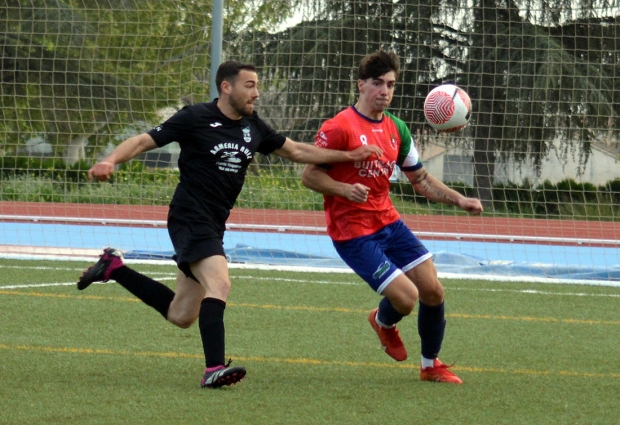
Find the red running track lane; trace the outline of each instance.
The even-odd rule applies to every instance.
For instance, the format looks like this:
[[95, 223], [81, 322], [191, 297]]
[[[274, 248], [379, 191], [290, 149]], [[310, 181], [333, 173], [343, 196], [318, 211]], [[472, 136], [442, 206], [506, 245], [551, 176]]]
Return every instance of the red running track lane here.
[[[402, 215], [403, 220], [415, 232], [427, 239], [440, 239], [483, 240], [497, 242], [509, 242], [514, 236], [514, 241], [541, 244], [604, 246], [620, 246], [620, 223], [612, 222], [573, 220], [555, 220], [515, 218], [452, 216]], [[150, 222], [165, 222], [168, 206], [111, 205], [113, 204], [78, 204], [23, 202], [6, 202], [0, 202], [0, 221], [31, 222], [35, 220], [39, 222], [71, 224], [106, 225], [107, 221], [122, 220], [133, 221], [122, 225], [145, 227], [156, 225]], [[326, 222], [323, 212], [282, 210], [234, 209], [228, 221], [229, 228], [236, 229], [266, 231], [285, 231], [295, 233], [325, 233]]]

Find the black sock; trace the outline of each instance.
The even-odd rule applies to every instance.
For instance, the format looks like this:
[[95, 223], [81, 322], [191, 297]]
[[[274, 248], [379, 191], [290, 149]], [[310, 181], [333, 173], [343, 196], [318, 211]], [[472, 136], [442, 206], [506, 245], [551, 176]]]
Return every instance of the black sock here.
[[226, 306], [226, 302], [213, 298], [205, 298], [201, 303], [199, 318], [199, 325], [205, 358], [206, 366], [208, 368], [225, 364], [225, 342], [224, 311]]
[[393, 306], [387, 297], [384, 297], [379, 304], [379, 310], [377, 316], [378, 320], [383, 324], [387, 326], [391, 326], [394, 325], [402, 320], [403, 316], [395, 310]]
[[418, 316], [418, 330], [421, 340], [421, 352], [422, 356], [428, 359], [433, 359], [437, 357], [440, 351], [444, 337], [445, 326], [446, 322], [444, 316], [444, 302], [437, 306], [428, 306], [420, 302]]
[[111, 272], [110, 277], [146, 304], [158, 311], [166, 319], [168, 311], [175, 294], [170, 288], [128, 267], [124, 266]]

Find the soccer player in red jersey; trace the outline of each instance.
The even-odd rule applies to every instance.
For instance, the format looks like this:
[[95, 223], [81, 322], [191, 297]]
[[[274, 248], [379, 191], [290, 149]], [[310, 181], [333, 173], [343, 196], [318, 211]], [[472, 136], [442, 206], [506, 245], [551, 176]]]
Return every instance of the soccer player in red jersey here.
[[363, 145], [379, 146], [384, 154], [379, 158], [359, 161], [306, 166], [302, 174], [302, 181], [305, 186], [324, 195], [324, 205], [329, 234], [338, 253], [344, 261], [382, 297], [377, 309], [371, 311], [368, 320], [377, 334], [386, 353], [399, 362], [407, 359], [407, 352], [396, 326], [401, 319], [411, 313], [419, 299], [418, 330], [421, 340], [421, 355], [420, 376], [422, 380], [462, 384], [461, 380], [437, 358], [444, 338], [444, 289], [438, 278], [431, 254], [400, 218], [389, 197], [390, 177], [396, 165], [402, 170], [416, 191], [432, 201], [458, 206], [471, 214], [481, 214], [484, 208], [478, 199], [466, 197], [447, 187], [424, 169], [407, 125], [386, 110], [391, 103], [399, 71], [399, 60], [393, 52], [378, 51], [366, 56], [359, 65], [357, 86], [359, 95], [356, 103], [323, 123], [315, 138], [315, 146], [339, 150], [351, 150]]

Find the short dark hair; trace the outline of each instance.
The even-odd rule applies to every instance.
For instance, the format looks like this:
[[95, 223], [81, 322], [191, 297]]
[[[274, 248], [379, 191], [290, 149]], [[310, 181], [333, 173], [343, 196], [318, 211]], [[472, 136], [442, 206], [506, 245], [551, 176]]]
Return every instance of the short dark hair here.
[[254, 72], [257, 72], [256, 66], [250, 63], [243, 63], [236, 61], [226, 61], [221, 63], [217, 70], [215, 82], [217, 87], [218, 94], [221, 94], [221, 86], [224, 80], [225, 81], [232, 83], [236, 77], [237, 77], [241, 70], [246, 70]]
[[393, 52], [388, 52], [381, 50], [379, 50], [364, 57], [361, 62], [358, 71], [358, 78], [361, 80], [365, 80], [369, 78], [375, 79], [391, 71], [395, 72], [397, 79], [398, 77], [400, 66], [398, 56]]

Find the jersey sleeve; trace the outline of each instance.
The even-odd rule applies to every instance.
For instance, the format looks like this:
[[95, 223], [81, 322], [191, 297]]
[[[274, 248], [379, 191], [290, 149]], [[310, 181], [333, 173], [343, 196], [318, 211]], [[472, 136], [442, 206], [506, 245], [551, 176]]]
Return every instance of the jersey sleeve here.
[[[332, 118], [324, 122], [315, 136], [314, 141], [314, 145], [318, 147], [332, 149], [343, 150], [346, 141], [343, 135], [342, 127], [338, 125], [336, 121]], [[325, 163], [327, 164], [320, 164], [317, 166], [327, 170], [333, 167], [331, 164]]]
[[162, 147], [175, 141], [181, 143], [188, 132], [193, 126], [193, 114], [189, 106], [186, 106], [163, 123], [148, 132], [158, 146]]
[[284, 144], [286, 140], [285, 136], [277, 132], [265, 122], [261, 119], [256, 116], [257, 122], [260, 128], [261, 138], [261, 142], [258, 147], [257, 151], [262, 154], [268, 155], [274, 151], [281, 148]]
[[400, 136], [401, 142], [400, 148], [397, 161], [397, 165], [404, 171], [415, 171], [421, 168], [423, 164], [422, 164], [412, 136], [405, 122], [386, 111], [385, 113], [395, 124]]
[[343, 133], [342, 127], [333, 119], [329, 119], [323, 123], [316, 135], [314, 141], [315, 146], [338, 150], [345, 150], [347, 141]]

